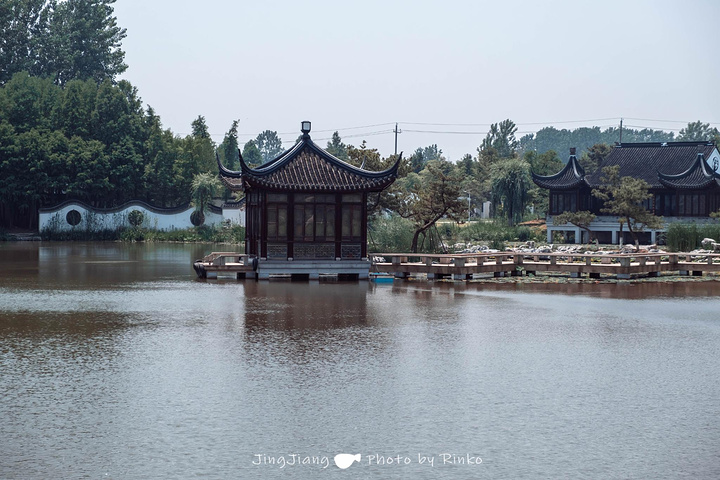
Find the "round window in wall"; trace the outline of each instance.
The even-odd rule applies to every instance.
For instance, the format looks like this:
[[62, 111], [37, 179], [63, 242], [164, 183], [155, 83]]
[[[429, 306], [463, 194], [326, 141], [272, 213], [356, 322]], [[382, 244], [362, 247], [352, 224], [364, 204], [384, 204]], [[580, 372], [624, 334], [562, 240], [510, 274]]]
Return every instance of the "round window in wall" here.
[[138, 210], [132, 210], [128, 215], [128, 220], [131, 225], [136, 227], [141, 225], [142, 224], [144, 220], [144, 213]]
[[67, 213], [66, 218], [67, 223], [73, 227], [77, 225], [81, 222], [81, 215], [78, 211], [73, 209]]
[[205, 220], [205, 216], [203, 212], [198, 210], [197, 210], [192, 213], [190, 217], [191, 223], [195, 226], [200, 226], [204, 224]]

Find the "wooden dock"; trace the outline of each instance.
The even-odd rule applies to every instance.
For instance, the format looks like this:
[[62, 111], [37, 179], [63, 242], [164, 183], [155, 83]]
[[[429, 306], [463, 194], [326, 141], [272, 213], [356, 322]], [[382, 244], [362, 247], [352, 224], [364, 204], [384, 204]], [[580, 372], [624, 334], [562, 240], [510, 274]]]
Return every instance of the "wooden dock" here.
[[233, 276], [238, 279], [251, 278], [255, 278], [256, 263], [255, 258], [249, 255], [232, 252], [213, 252], [203, 258], [194, 262], [193, 266], [199, 278], [216, 278], [219, 276]]
[[[395, 253], [375, 254], [370, 268], [370, 272], [391, 274], [396, 278], [406, 278], [423, 275], [430, 279], [450, 278], [456, 280], [469, 280], [476, 274], [491, 274], [496, 277], [532, 275], [541, 272], [552, 272], [576, 277], [601, 278], [601, 274], [627, 280], [633, 276], [658, 276], [662, 273], [700, 276], [706, 273], [720, 272], [720, 254], [680, 253], [641, 253], [619, 254], [585, 253], [535, 253], [499, 252], [495, 253], [454, 254], [427, 254]], [[258, 274], [258, 262], [255, 256], [233, 252], [214, 252], [192, 264], [199, 278], [213, 279], [222, 276], [231, 276], [238, 279], [261, 278]]]
[[424, 274], [430, 279], [451, 278], [457, 280], [471, 279], [473, 274], [492, 274], [496, 277], [528, 275], [543, 272], [569, 273], [571, 277], [579, 278], [586, 275], [592, 278], [598, 278], [602, 275], [612, 275], [619, 279], [627, 279], [634, 275], [657, 276], [664, 272], [675, 273], [682, 275], [701, 275], [705, 273], [720, 271], [720, 254], [662, 253], [603, 254], [597, 253], [528, 253], [504, 252], [498, 253], [455, 254], [421, 254], [399, 253], [376, 254], [373, 258], [390, 261], [373, 261], [371, 271], [392, 274], [397, 278], [404, 278]]

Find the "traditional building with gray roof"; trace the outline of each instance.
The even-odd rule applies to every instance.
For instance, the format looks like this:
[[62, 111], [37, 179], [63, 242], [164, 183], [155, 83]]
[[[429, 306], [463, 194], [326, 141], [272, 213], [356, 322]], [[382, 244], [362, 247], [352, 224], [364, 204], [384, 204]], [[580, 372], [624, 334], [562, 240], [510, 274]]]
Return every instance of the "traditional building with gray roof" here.
[[709, 142], [668, 142], [664, 143], [627, 143], [617, 144], [592, 174], [586, 175], [575, 154], [575, 149], [571, 149], [569, 160], [562, 170], [554, 175], [546, 176], [533, 175], [533, 180], [538, 186], [549, 190], [548, 241], [552, 241], [553, 233], [557, 231], [574, 233], [576, 243], [581, 243], [581, 229], [571, 225], [553, 225], [552, 217], [564, 212], [589, 210], [598, 216], [590, 228], [601, 243], [617, 243], [620, 239], [620, 227], [618, 219], [601, 212], [602, 202], [592, 195], [592, 190], [602, 185], [603, 168], [610, 166], [619, 166], [620, 177], [628, 176], [645, 180], [649, 185], [652, 198], [645, 202], [645, 207], [654, 214], [665, 217], [665, 227], [661, 230], [646, 232], [647, 240], [655, 243], [658, 234], [666, 231], [668, 224], [674, 222], [710, 222], [710, 213], [720, 210], [720, 155], [716, 146]]
[[240, 171], [227, 170], [218, 159], [221, 181], [232, 190], [244, 192], [246, 200], [246, 253], [258, 257], [258, 277], [265, 278], [274, 274], [297, 274], [316, 278], [323, 273], [349, 275], [367, 278], [370, 263], [367, 259], [367, 195], [374, 192], [380, 192], [392, 184], [397, 177], [400, 160], [387, 170], [375, 172], [353, 166], [335, 157], [315, 144], [310, 137], [310, 122], [303, 122], [302, 136], [295, 145], [267, 163], [254, 168], [248, 166], [240, 154]]

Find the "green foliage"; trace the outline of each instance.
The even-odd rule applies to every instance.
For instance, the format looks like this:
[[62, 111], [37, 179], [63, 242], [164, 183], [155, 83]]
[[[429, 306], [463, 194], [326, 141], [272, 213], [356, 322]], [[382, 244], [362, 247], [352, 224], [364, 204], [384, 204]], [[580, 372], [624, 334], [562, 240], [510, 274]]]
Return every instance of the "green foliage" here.
[[465, 204], [460, 198], [460, 187], [462, 178], [458, 174], [452, 163], [442, 160], [435, 160], [428, 163], [426, 167], [419, 175], [420, 182], [416, 184], [408, 191], [398, 191], [399, 200], [397, 206], [399, 215], [412, 220], [415, 230], [410, 248], [413, 253], [418, 251], [420, 234], [425, 239], [430, 228], [435, 226], [436, 222], [444, 217], [454, 220], [460, 219], [465, 211]]
[[275, 158], [284, 151], [282, 145], [282, 141], [278, 136], [276, 131], [265, 130], [256, 137], [255, 141], [256, 145], [263, 159], [263, 163], [267, 162]]
[[711, 128], [709, 123], [703, 123], [699, 121], [688, 123], [687, 127], [680, 130], [677, 140], [680, 141], [711, 141], [720, 139], [720, 133], [717, 128], [713, 127]]
[[579, 162], [585, 171], [586, 175], [590, 175], [596, 171], [602, 163], [606, 156], [612, 151], [612, 147], [607, 144], [595, 144], [586, 151], [582, 153]]
[[58, 85], [64, 85], [74, 79], [89, 80], [99, 83], [106, 79], [114, 80], [116, 76], [126, 70], [121, 43], [127, 31], [117, 26], [112, 5], [116, 0], [4, 0], [0, 6], [0, 86], [11, 79], [14, 74], [23, 71], [29, 72], [34, 76], [50, 78]]
[[494, 150], [499, 158], [508, 158], [513, 156], [519, 145], [519, 143], [515, 136], [517, 131], [517, 127], [513, 121], [507, 119], [497, 124], [492, 124], [486, 137], [479, 148], [480, 151], [487, 150]]
[[229, 131], [226, 133], [224, 138], [218, 149], [218, 154], [223, 165], [232, 170], [239, 169], [238, 162], [239, 161], [238, 156], [239, 149], [238, 138], [238, 130], [239, 122], [238, 120], [234, 120]]
[[677, 252], [686, 252], [701, 248], [701, 243], [704, 238], [711, 238], [716, 240], [720, 240], [720, 224], [715, 223], [709, 224], [683, 224], [673, 223], [669, 225], [665, 238], [667, 246], [670, 251]]
[[349, 161], [348, 150], [348, 146], [342, 142], [341, 138], [338, 132], [336, 130], [333, 134], [331, 141], [328, 141], [327, 146], [327, 152], [339, 159], [345, 161]]
[[[620, 129], [616, 127], [610, 127], [604, 130], [599, 127], [583, 127], [572, 130], [560, 129], [551, 126], [540, 129], [536, 134], [528, 134], [520, 138], [519, 147], [521, 151], [535, 150], [541, 154], [552, 149], [562, 154], [568, 152], [570, 148], [577, 147], [578, 156], [596, 144], [603, 144], [612, 145], [620, 140]], [[674, 140], [674, 133], [649, 129], [635, 130], [623, 127], [622, 134], [622, 142], [668, 142]]]
[[138, 210], [132, 210], [128, 215], [128, 222], [129, 222], [131, 226], [137, 227], [141, 225], [143, 225], [142, 224], [144, 220], [144, 213]]
[[653, 214], [643, 206], [643, 202], [653, 197], [649, 192], [650, 185], [644, 180], [627, 176], [620, 178], [618, 165], [603, 168], [602, 183], [598, 189], [593, 189], [592, 194], [604, 202], [604, 206], [601, 211], [608, 214], [618, 216], [621, 224], [627, 225], [636, 245], [638, 244], [637, 232], [642, 231], [646, 228], [655, 229], [663, 228], [663, 219]]
[[241, 226], [226, 224], [219, 226], [204, 226], [164, 231], [147, 228], [140, 226], [132, 226], [123, 225], [111, 228], [93, 226], [93, 221], [89, 222], [85, 228], [61, 229], [62, 220], [59, 215], [54, 217], [40, 233], [42, 240], [59, 241], [113, 241], [136, 242], [181, 242], [188, 243], [197, 242], [243, 244], [245, 236], [245, 228]]
[[536, 232], [526, 226], [509, 226], [504, 222], [496, 220], [482, 221], [472, 222], [466, 226], [457, 230], [456, 237], [458, 241], [465, 243], [475, 243], [480, 242], [487, 243], [490, 248], [501, 250], [504, 246], [505, 242], [519, 241], [524, 242], [529, 240], [544, 241], [544, 234], [541, 232]]
[[529, 190], [533, 185], [530, 174], [530, 166], [526, 161], [515, 158], [498, 160], [491, 168], [491, 180], [493, 201], [508, 221], [508, 225], [513, 225], [522, 221], [529, 198]]
[[384, 161], [378, 150], [367, 148], [367, 144], [364, 140], [358, 148], [348, 144], [347, 151], [348, 157], [347, 162], [357, 167], [361, 167], [366, 170], [375, 171], [381, 171], [390, 166], [387, 161]]
[[[523, 159], [530, 165], [531, 171], [537, 175], [546, 176], [552, 175], [560, 171], [564, 165], [562, 161], [554, 150], [539, 154], [534, 151], [528, 151], [523, 155]], [[528, 190], [528, 202], [534, 206], [534, 212], [538, 215], [543, 215], [549, 210], [549, 189], [540, 188], [531, 183]]]
[[369, 251], [377, 253], [386, 252], [404, 252], [412, 242], [414, 228], [411, 220], [403, 218], [397, 215], [387, 216], [371, 217], [368, 224], [368, 247]]
[[192, 203], [198, 212], [205, 212], [210, 202], [220, 191], [222, 187], [216, 175], [208, 173], [200, 173], [193, 177], [191, 186], [192, 196]]
[[589, 211], [580, 211], [574, 212], [566, 211], [561, 214], [553, 216], [553, 223], [556, 225], [561, 225], [569, 223], [588, 231], [588, 238], [592, 240], [592, 233], [589, 227], [592, 222], [596, 220], [596, 215]]
[[409, 160], [410, 166], [410, 170], [415, 173], [420, 173], [426, 166], [429, 162], [434, 161], [444, 160], [442, 154], [442, 150], [438, 148], [437, 143], [423, 148], [417, 148]]
[[248, 166], [253, 167], [260, 166], [263, 162], [263, 158], [254, 140], [249, 140], [244, 146], [242, 154], [244, 160]]

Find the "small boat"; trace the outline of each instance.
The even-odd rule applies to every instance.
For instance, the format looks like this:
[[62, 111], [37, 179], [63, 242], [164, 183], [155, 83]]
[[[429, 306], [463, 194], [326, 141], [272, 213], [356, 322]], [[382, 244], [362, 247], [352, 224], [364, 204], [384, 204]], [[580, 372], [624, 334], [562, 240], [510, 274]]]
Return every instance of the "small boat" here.
[[372, 281], [376, 283], [393, 283], [394, 279], [394, 276], [390, 274], [386, 273], [370, 273], [369, 276], [370, 281]]

